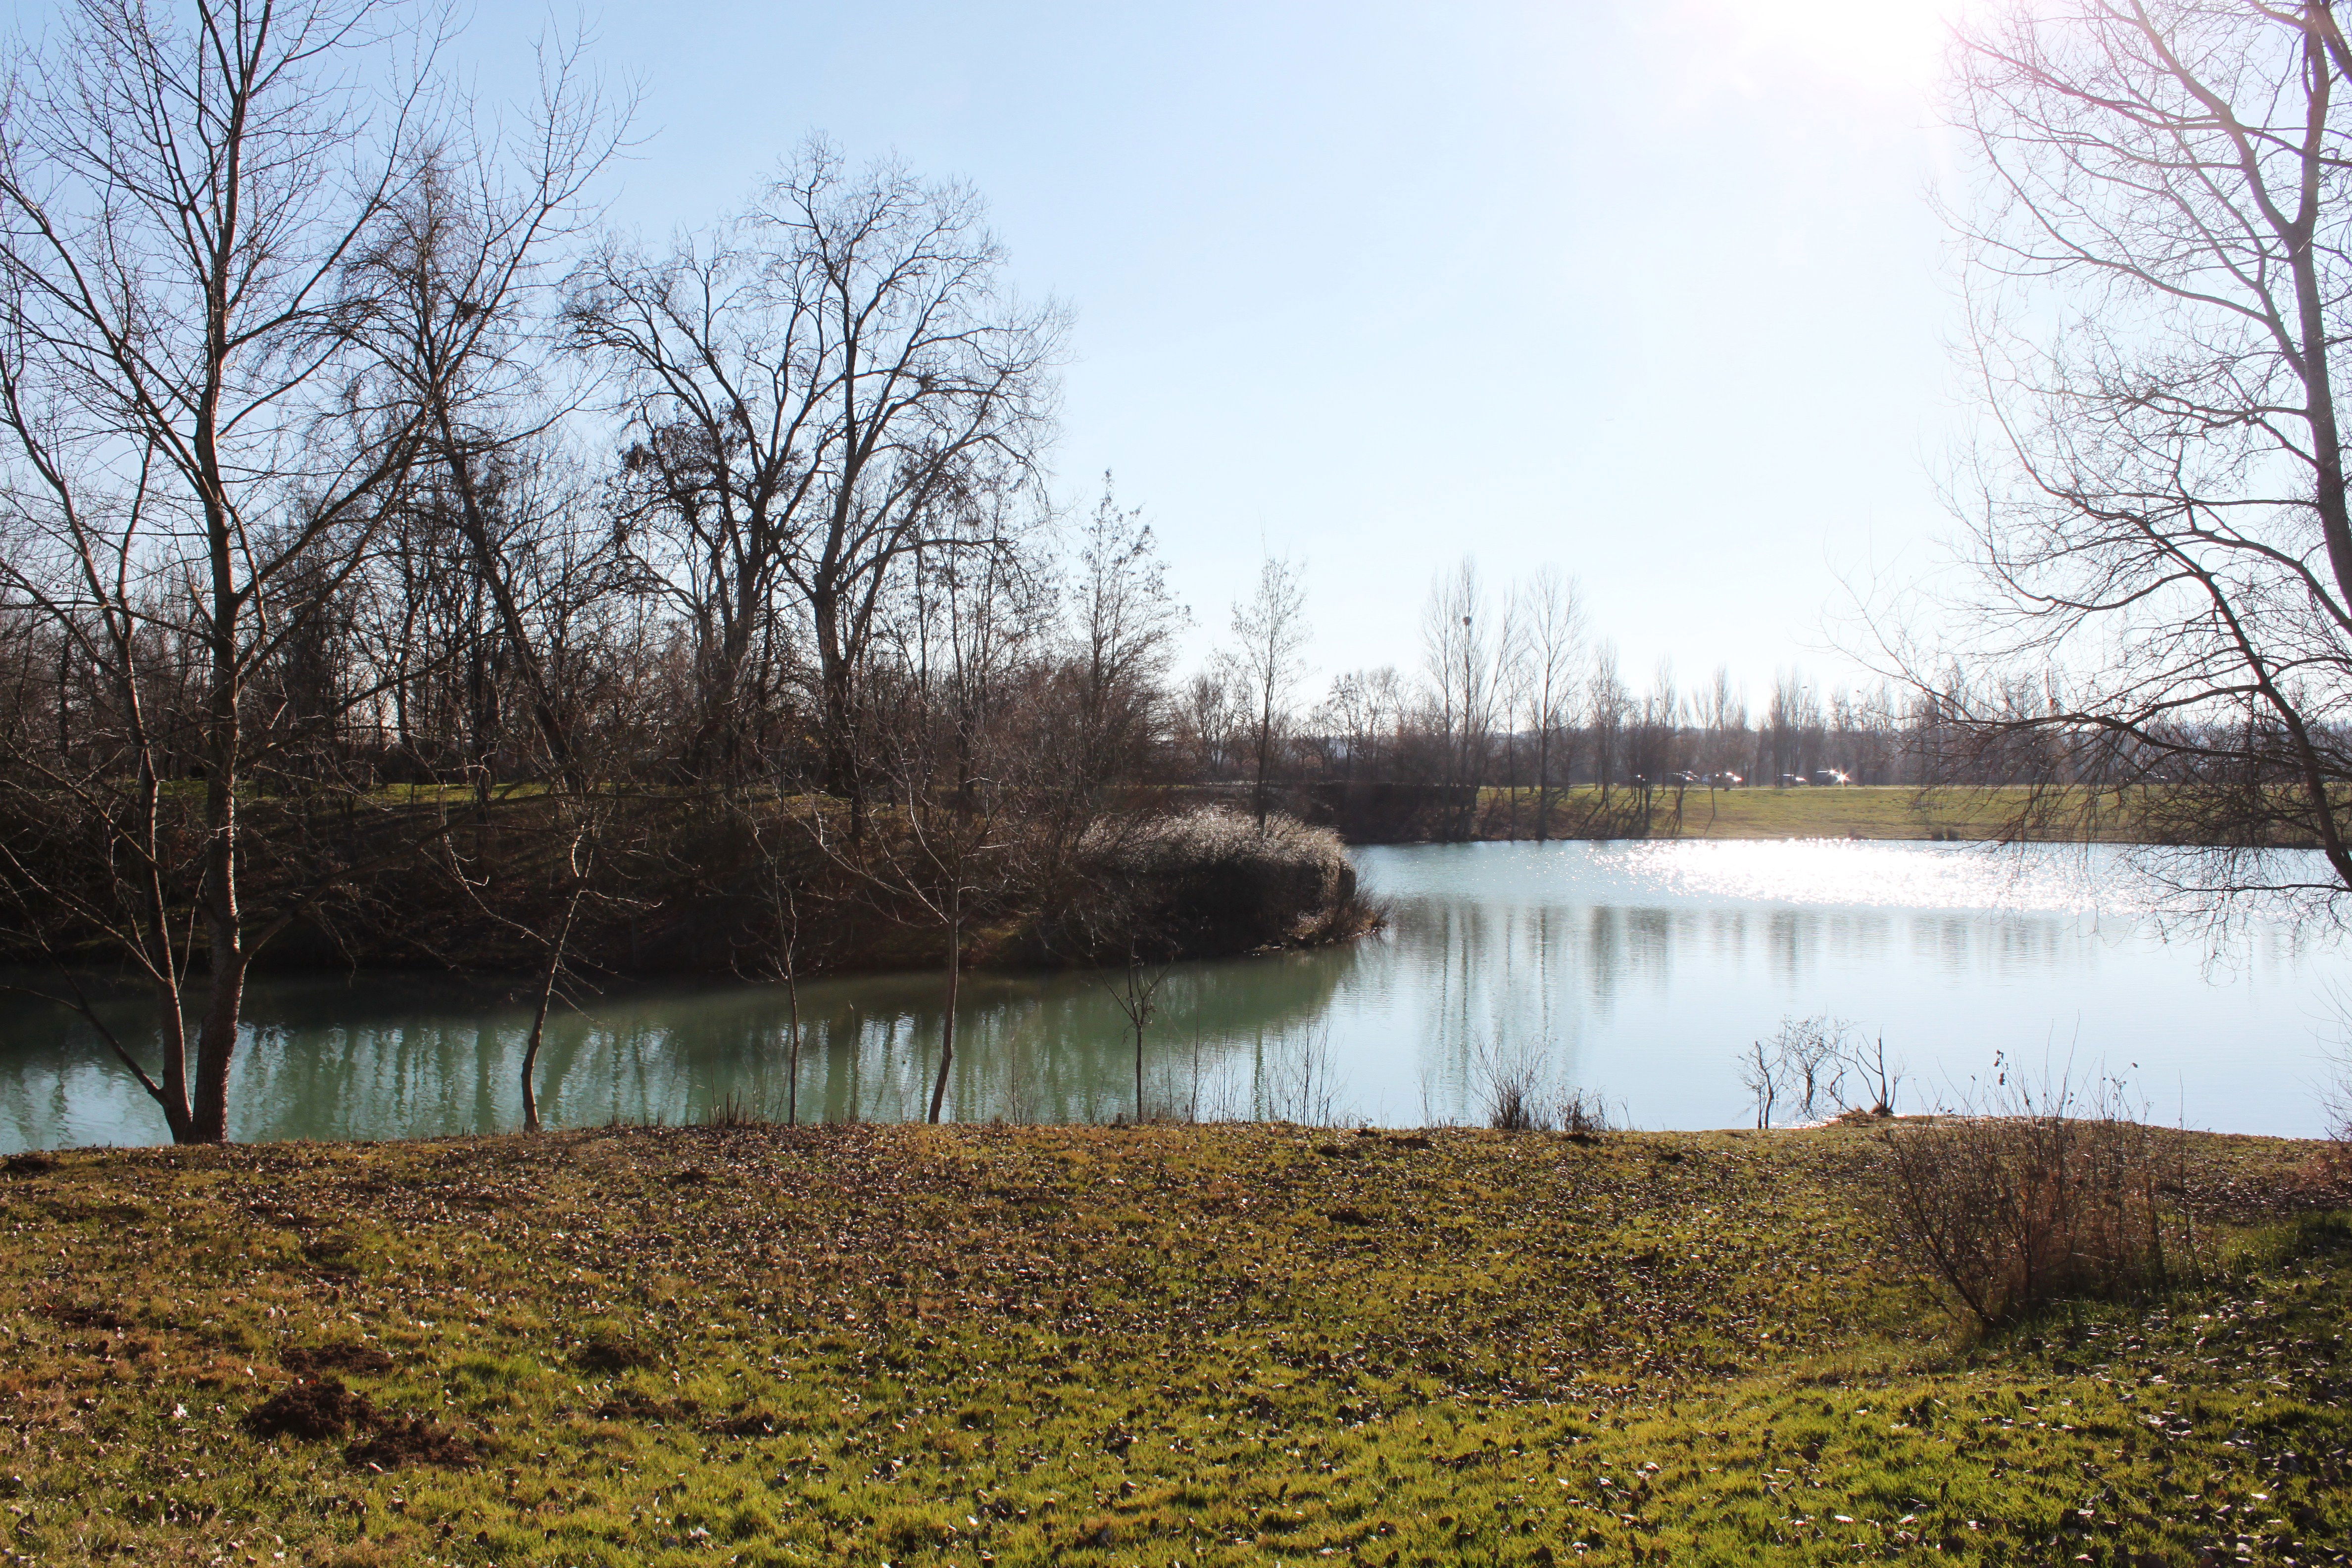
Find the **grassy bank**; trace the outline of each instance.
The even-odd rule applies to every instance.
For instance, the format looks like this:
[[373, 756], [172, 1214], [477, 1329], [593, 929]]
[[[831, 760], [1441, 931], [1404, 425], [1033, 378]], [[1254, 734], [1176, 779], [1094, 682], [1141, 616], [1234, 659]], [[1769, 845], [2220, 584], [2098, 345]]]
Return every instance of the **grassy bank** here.
[[[1969, 1347], [1868, 1220], [1870, 1132], [1370, 1136], [1285, 1128], [748, 1130], [599, 1132], [404, 1144], [80, 1152], [7, 1162], [0, 1261], [0, 1532], [20, 1561], [384, 1563], [1087, 1563], [2001, 1561], [2335, 1561], [2352, 1531], [2344, 1340], [2352, 1237], [2308, 1195], [2309, 1144], [2198, 1138], [2186, 1182], [2222, 1261], [2213, 1283], [2158, 1302], [2091, 1307]], [[265, 1405], [293, 1429], [256, 1432]]]
[[[1820, 838], [1983, 840], [2011, 836], [2066, 842], [2142, 842], [2157, 836], [2137, 809], [2119, 809], [2112, 795], [2045, 795], [2038, 804], [2025, 786], [1949, 787], [1853, 786], [1685, 790], [1678, 813], [1672, 791], [1654, 793], [1645, 823], [1636, 792], [1616, 789], [1605, 809], [1595, 785], [1555, 792], [1551, 830], [1564, 836], [1738, 839]], [[1481, 792], [1479, 837], [1533, 837], [1536, 803], [1533, 790]], [[2032, 804], [2037, 806], [2030, 830], [2018, 832], [2021, 816]]]
[[[800, 976], [938, 968], [948, 953], [941, 868], [912, 837], [904, 811], [877, 807], [854, 847], [845, 803], [785, 795], [747, 799], [685, 790], [634, 790], [601, 796], [592, 854], [579, 818], [558, 795], [530, 785], [477, 799], [450, 790], [383, 789], [362, 802], [258, 795], [240, 807], [249, 837], [241, 900], [259, 930], [272, 909], [301, 908], [260, 953], [263, 971], [430, 968], [522, 975], [543, 970], [552, 932], [564, 931], [566, 968], [589, 979], [689, 975], [775, 978], [786, 950]], [[1341, 942], [1378, 924], [1338, 835], [1278, 815], [1261, 824], [1223, 802], [1169, 812], [1141, 796], [1089, 817], [1001, 821], [961, 864], [961, 955], [968, 967], [1044, 969], [1159, 958], [1212, 958]], [[0, 839], [52, 889], [0, 921], [0, 963], [47, 967], [61, 954], [95, 972], [121, 964], [120, 934], [147, 919], [141, 885], [63, 827], [72, 816], [63, 804], [45, 816], [0, 816]], [[189, 912], [194, 882], [163, 889], [198, 971], [205, 965], [205, 925]], [[183, 817], [177, 838], [200, 826]]]

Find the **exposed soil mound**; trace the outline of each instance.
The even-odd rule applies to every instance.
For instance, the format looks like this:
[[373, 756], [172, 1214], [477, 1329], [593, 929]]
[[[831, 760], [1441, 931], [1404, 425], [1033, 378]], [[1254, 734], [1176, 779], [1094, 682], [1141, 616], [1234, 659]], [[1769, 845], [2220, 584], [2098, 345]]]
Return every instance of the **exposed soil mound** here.
[[724, 1419], [712, 1423], [709, 1429], [716, 1434], [739, 1437], [759, 1438], [776, 1436], [780, 1429], [780, 1417], [762, 1407], [751, 1406], [738, 1411]]
[[592, 1413], [600, 1420], [628, 1420], [661, 1424], [689, 1420], [700, 1413], [699, 1402], [690, 1399], [669, 1400], [649, 1395], [636, 1390], [625, 1389], [614, 1397], [601, 1404]]
[[470, 1468], [478, 1461], [475, 1450], [467, 1441], [446, 1429], [418, 1418], [385, 1426], [373, 1436], [348, 1447], [344, 1458], [356, 1469], [371, 1466], [387, 1471], [412, 1464], [432, 1465], [456, 1468]]
[[601, 1374], [612, 1374], [657, 1364], [658, 1357], [636, 1341], [616, 1335], [596, 1334], [590, 1337], [572, 1352], [570, 1359], [573, 1365], [583, 1371]]
[[279, 1354], [279, 1363], [291, 1373], [305, 1379], [317, 1379], [333, 1372], [360, 1375], [379, 1375], [392, 1371], [395, 1363], [391, 1356], [379, 1349], [353, 1342], [334, 1342], [321, 1345], [291, 1347]]
[[243, 1424], [247, 1431], [257, 1437], [290, 1436], [305, 1440], [318, 1440], [342, 1436], [374, 1424], [375, 1415], [365, 1397], [348, 1389], [338, 1379], [329, 1378], [318, 1382], [299, 1384], [270, 1397], [246, 1415]]
[[89, 1330], [119, 1331], [131, 1326], [126, 1319], [106, 1308], [77, 1303], [55, 1303], [42, 1309], [51, 1319], [65, 1327]]

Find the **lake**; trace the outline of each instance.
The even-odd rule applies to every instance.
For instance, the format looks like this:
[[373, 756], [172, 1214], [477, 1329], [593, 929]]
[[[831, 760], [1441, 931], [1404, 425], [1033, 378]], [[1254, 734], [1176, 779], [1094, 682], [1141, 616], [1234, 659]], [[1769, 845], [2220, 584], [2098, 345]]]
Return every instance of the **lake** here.
[[[1486, 1085], [1497, 1065], [1585, 1089], [1637, 1127], [1694, 1128], [1752, 1123], [1736, 1058], [1791, 1017], [1830, 1015], [1876, 1038], [1907, 1068], [1899, 1110], [1953, 1100], [1997, 1070], [2123, 1078], [2156, 1118], [2219, 1131], [2315, 1135], [2352, 973], [2342, 943], [2279, 918], [2253, 917], [2221, 952], [2147, 915], [2113, 848], [2000, 854], [1957, 845], [1782, 841], [1393, 847], [1356, 851], [1365, 883], [1393, 912], [1386, 931], [1344, 949], [1178, 965], [1160, 981], [1145, 1041], [1145, 1100], [1153, 1112], [1411, 1124], [1483, 1120]], [[514, 1129], [530, 1002], [523, 986], [418, 973], [280, 977], [255, 984], [231, 1094], [237, 1139], [415, 1137]], [[541, 1061], [541, 1110], [551, 1126], [702, 1120], [721, 1105], [782, 1120], [790, 1092], [782, 987], [699, 983], [614, 985], [552, 1018]], [[1109, 973], [968, 974], [949, 1109], [958, 1120], [1107, 1121], [1134, 1106], [1134, 1038]], [[918, 973], [805, 983], [799, 1110], [803, 1120], [895, 1120], [920, 1114], [938, 1056], [939, 979]], [[0, 998], [0, 1150], [165, 1141], [162, 1117], [84, 1027], [55, 1008]], [[122, 1027], [140, 1027], [139, 1001], [113, 1004]]]

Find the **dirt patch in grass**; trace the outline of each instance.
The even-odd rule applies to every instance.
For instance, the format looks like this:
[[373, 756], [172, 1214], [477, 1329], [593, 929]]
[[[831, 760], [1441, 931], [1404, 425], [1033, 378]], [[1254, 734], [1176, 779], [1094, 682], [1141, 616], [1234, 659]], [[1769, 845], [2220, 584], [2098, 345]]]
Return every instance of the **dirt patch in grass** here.
[[111, 1309], [82, 1303], [53, 1302], [43, 1308], [44, 1314], [65, 1327], [87, 1330], [119, 1331], [131, 1327], [130, 1321]]
[[290, 1347], [278, 1352], [279, 1364], [299, 1377], [313, 1379], [338, 1373], [357, 1375], [381, 1375], [394, 1371], [394, 1358], [379, 1349], [352, 1342], [334, 1342], [317, 1345]]
[[473, 1444], [443, 1427], [418, 1418], [391, 1424], [346, 1449], [345, 1458], [352, 1468], [391, 1471], [414, 1464], [455, 1468], [471, 1468], [478, 1461]]
[[609, 1375], [657, 1365], [660, 1358], [653, 1350], [633, 1338], [609, 1333], [593, 1334], [572, 1351], [569, 1360], [575, 1368], [593, 1374]]
[[316, 1382], [298, 1384], [276, 1394], [247, 1414], [241, 1424], [249, 1434], [263, 1438], [287, 1436], [313, 1441], [342, 1436], [375, 1424], [376, 1415], [365, 1397], [347, 1388], [339, 1379], [329, 1378]]

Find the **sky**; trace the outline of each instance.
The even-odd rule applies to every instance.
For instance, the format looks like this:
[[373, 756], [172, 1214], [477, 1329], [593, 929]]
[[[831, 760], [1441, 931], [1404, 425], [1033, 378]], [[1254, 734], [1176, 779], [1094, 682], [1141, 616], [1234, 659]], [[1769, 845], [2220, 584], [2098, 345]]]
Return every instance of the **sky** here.
[[[1952, 530], [1936, 481], [1965, 409], [1949, 343], [1957, 322], [1949, 245], [1928, 195], [1948, 174], [1934, 111], [1948, 0], [1454, 0], [1448, 4], [777, 4], [667, 3], [592, 12], [594, 63], [641, 89], [640, 142], [606, 189], [613, 223], [654, 243], [738, 205], [811, 131], [858, 159], [894, 152], [925, 174], [965, 179], [983, 195], [1022, 293], [1056, 297], [1076, 315], [1054, 489], [1070, 507], [1089, 505], [1105, 469], [1154, 525], [1193, 624], [1188, 658], [1213, 650], [1267, 551], [1305, 563], [1315, 636], [1310, 697], [1344, 669], [1421, 663], [1421, 617], [1433, 575], [1469, 554], [1496, 587], [1549, 562], [1573, 574], [1637, 682], [1669, 657], [1686, 689], [1726, 663], [1759, 705], [1776, 668], [1801, 665], [1825, 680], [1852, 673], [1834, 646], [1846, 587], [1914, 571]], [[545, 5], [479, 0], [458, 48], [493, 97], [524, 66]]]

